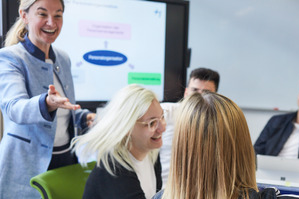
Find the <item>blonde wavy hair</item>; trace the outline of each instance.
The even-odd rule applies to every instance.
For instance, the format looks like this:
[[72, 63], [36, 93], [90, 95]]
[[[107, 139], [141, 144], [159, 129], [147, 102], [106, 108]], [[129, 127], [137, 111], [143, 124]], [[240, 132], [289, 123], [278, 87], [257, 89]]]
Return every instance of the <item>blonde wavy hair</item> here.
[[217, 93], [207, 92], [203, 94], [195, 93], [182, 101], [177, 119], [177, 123], [173, 140], [171, 165], [169, 177], [162, 199], [236, 199], [240, 197], [245, 198], [249, 198], [249, 189], [257, 190], [255, 171], [255, 155], [251, 140], [249, 131], [246, 120], [240, 108], [231, 100]]
[[[24, 41], [24, 38], [28, 31], [28, 30], [25, 23], [23, 21], [21, 17], [19, 16], [16, 20], [16, 21], [7, 33], [6, 36], [4, 44], [5, 48], [6, 47], [16, 44], [21, 41]], [[27, 13], [28, 13], [30, 8], [37, 0], [20, 0], [19, 8], [18, 10], [20, 15], [20, 11], [22, 10]], [[60, 0], [61, 3], [64, 11], [64, 0]]]
[[[88, 133], [73, 139], [72, 145], [82, 164], [85, 165], [93, 154], [96, 154], [97, 164], [99, 167], [101, 161], [105, 168], [111, 175], [115, 175], [115, 161], [116, 161], [128, 170], [135, 170], [129, 154], [130, 142], [130, 136], [137, 120], [141, 118], [147, 111], [154, 99], [158, 101], [156, 96], [153, 92], [138, 85], [132, 84], [120, 90], [113, 98], [105, 108], [95, 126], [90, 129]], [[159, 149], [153, 150], [149, 153], [153, 165], [156, 162]], [[112, 166], [108, 163], [112, 161]]]

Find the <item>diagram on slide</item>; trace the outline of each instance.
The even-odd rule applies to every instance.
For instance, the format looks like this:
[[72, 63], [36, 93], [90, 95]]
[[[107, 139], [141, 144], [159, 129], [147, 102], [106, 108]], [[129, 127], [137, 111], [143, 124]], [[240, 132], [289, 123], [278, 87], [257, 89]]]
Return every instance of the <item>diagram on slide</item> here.
[[60, 36], [54, 44], [54, 46], [63, 50], [69, 55], [72, 63], [72, 71], [75, 87], [76, 99], [79, 101], [108, 101], [113, 95], [118, 90], [126, 85], [135, 83], [151, 89], [157, 94], [160, 99], [163, 99], [164, 83], [166, 15], [166, 5], [162, 3], [133, 0], [70, 0], [65, 1], [64, 24]]

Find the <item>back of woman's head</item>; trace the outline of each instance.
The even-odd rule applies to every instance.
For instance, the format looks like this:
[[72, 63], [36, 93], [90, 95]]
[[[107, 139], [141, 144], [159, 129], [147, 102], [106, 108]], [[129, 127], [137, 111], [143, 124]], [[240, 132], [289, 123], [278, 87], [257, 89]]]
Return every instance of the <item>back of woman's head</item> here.
[[169, 179], [163, 198], [190, 199], [209, 199], [238, 198], [241, 193], [245, 193], [248, 197], [248, 189], [256, 189], [255, 172], [255, 156], [247, 124], [244, 116], [240, 108], [228, 98], [216, 93], [207, 92], [203, 94], [196, 93], [184, 99], [178, 112], [177, 123], [173, 142], [171, 168]]
[[[75, 139], [76, 146], [75, 149], [82, 163], [89, 161], [89, 156], [96, 153], [98, 164], [102, 161], [105, 167], [112, 173], [112, 171], [108, 164], [108, 159], [116, 160], [123, 166], [130, 170], [131, 167], [128, 152], [130, 138], [130, 134], [132, 131], [137, 120], [145, 114], [152, 103], [153, 100], [157, 100], [156, 96], [153, 92], [138, 85], [132, 84], [120, 90], [109, 103], [102, 112], [95, 126], [86, 134]], [[155, 159], [157, 154], [155, 150], [153, 159]]]
[[[7, 33], [6, 36], [5, 40], [5, 44], [4, 44], [6, 47], [9, 46], [16, 44], [20, 41], [24, 41], [24, 38], [28, 31], [26, 25], [20, 16], [19, 16], [14, 24]], [[28, 13], [30, 8], [37, 0], [19, 0], [19, 2], [20, 2], [18, 11], [20, 12], [22, 10]], [[61, 3], [64, 11], [64, 0], [60, 0]]]

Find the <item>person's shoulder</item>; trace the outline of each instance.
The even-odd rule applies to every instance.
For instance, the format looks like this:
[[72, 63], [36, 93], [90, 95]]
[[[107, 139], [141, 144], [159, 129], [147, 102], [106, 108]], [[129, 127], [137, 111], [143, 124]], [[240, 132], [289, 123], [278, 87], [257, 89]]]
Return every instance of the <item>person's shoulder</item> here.
[[0, 53], [1, 57], [3, 55], [9, 55], [13, 56], [19, 54], [15, 52], [18, 52], [24, 50], [22, 51], [26, 50], [22, 47], [21, 43], [17, 43], [19, 44], [11, 45], [13, 46], [4, 47], [0, 49]]
[[163, 107], [171, 107], [176, 106], [180, 103], [176, 102], [162, 102], [159, 104]]
[[19, 43], [14, 45], [6, 47], [0, 49], [0, 60], [6, 62], [10, 62], [14, 65], [18, 67], [21, 64], [18, 64], [24, 61], [24, 57], [28, 55], [28, 53], [22, 45], [23, 44]]
[[266, 188], [262, 190], [257, 193], [259, 194], [255, 195], [259, 197], [251, 197], [254, 199], [254, 198], [267, 199], [273, 199], [277, 198], [277, 196], [279, 193], [277, 189], [275, 188]]
[[52, 46], [52, 48], [56, 56], [60, 58], [65, 58], [69, 59], [69, 55], [63, 50], [54, 46]]
[[66, 55], [66, 52], [60, 48], [53, 45], [51, 45], [52, 48], [54, 52], [65, 53]]
[[287, 113], [275, 115], [270, 118], [269, 122], [273, 122], [276, 121], [274, 122], [281, 121], [292, 120], [297, 116], [297, 112], [290, 112], [292, 113]]
[[[257, 192], [257, 191], [253, 189], [249, 189], [248, 191], [249, 197], [249, 199], [276, 199], [279, 192], [278, 191], [276, 188], [266, 188], [264, 189], [263, 189]], [[241, 193], [238, 198], [239, 199], [247, 198], [245, 192], [241, 192]]]
[[[136, 175], [134, 171], [133, 170], [129, 170], [127, 169], [123, 166], [116, 160], [114, 159], [112, 162], [111, 158], [108, 158], [107, 164], [105, 167], [105, 165], [101, 160], [100, 164], [95, 167], [92, 172], [94, 176], [105, 176], [108, 178], [121, 178], [131, 176], [131, 177]], [[108, 166], [111, 170], [112, 174], [108, 171]]]
[[[258, 192], [258, 197], [253, 197], [252, 199], [258, 198], [261, 199], [277, 199], [275, 198], [284, 199], [294, 199], [299, 198], [299, 196], [298, 195], [288, 194], [281, 194], [279, 190], [277, 188], [273, 187], [274, 188], [266, 188]], [[251, 199], [251, 197], [249, 198]]]
[[[178, 109], [180, 103], [172, 103], [169, 102], [165, 103], [161, 103], [161, 106], [164, 111], [164, 117], [167, 122], [167, 127], [169, 130], [169, 126], [173, 125], [176, 113]], [[171, 131], [173, 131], [172, 128]]]
[[248, 189], [245, 193], [245, 190], [241, 192], [238, 198], [238, 199], [242, 199], [247, 198], [246, 195], [249, 194], [249, 199], [276, 199], [279, 192], [278, 191], [276, 188], [272, 188], [273, 187], [269, 188], [265, 188], [261, 190], [258, 191], [258, 192], [254, 189]]
[[172, 111], [177, 109], [179, 107], [180, 103], [178, 102], [174, 103], [176, 102], [162, 102], [164, 103], [160, 103], [160, 104], [162, 108], [163, 109], [168, 111]]

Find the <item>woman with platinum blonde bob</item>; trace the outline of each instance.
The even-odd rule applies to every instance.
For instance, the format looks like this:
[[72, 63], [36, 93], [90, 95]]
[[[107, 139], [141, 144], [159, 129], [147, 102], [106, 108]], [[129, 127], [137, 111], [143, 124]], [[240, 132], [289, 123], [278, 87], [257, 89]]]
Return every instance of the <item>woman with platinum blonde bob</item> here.
[[255, 155], [251, 140], [249, 131], [246, 120], [240, 108], [231, 100], [219, 94], [210, 92], [206, 92], [202, 94], [196, 93], [184, 99], [181, 103], [177, 120], [172, 147], [172, 154], [170, 172], [169, 178], [165, 189], [156, 194], [153, 198], [156, 199], [211, 199], [276, 198], [275, 189], [269, 188], [259, 193], [256, 182], [255, 167]]
[[133, 84], [121, 89], [106, 107], [100, 117], [96, 124], [87, 134], [78, 137], [73, 141], [76, 153], [83, 164], [89, 160], [91, 155], [96, 154], [97, 164], [91, 173], [86, 184], [83, 197], [87, 199], [100, 198], [145, 199], [150, 199], [156, 192], [160, 190], [162, 185], [161, 174], [161, 167], [158, 155], [158, 151], [162, 144], [162, 134], [165, 130], [166, 123], [165, 123], [163, 110], [155, 94], [151, 91], [140, 86]]

